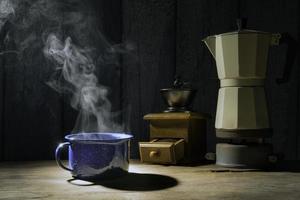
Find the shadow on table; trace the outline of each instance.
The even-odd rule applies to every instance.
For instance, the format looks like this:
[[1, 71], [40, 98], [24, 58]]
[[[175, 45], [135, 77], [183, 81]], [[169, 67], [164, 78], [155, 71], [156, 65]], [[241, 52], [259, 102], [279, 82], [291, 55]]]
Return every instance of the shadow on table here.
[[286, 172], [299, 173], [300, 171], [300, 160], [282, 160], [277, 163], [271, 164], [268, 166], [264, 168], [233, 168], [218, 166], [216, 165], [210, 169], [210, 171], [215, 172], [257, 172], [257, 171], [262, 172]]
[[130, 172], [118, 178], [99, 180], [90, 180], [88, 181], [76, 179], [71, 179], [67, 180], [69, 183], [74, 185], [81, 186], [87, 186], [100, 185], [109, 188], [132, 191], [147, 191], [160, 190], [176, 186], [178, 182], [175, 178], [168, 176], [164, 175], [152, 174], [146, 174], [134, 173]]

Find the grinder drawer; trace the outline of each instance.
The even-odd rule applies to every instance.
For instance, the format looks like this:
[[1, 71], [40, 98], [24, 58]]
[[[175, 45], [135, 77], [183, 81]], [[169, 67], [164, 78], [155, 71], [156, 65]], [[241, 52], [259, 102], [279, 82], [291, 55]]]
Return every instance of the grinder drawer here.
[[155, 139], [149, 142], [139, 142], [140, 155], [142, 163], [143, 162], [147, 162], [165, 164], [175, 164], [184, 157], [184, 139]]

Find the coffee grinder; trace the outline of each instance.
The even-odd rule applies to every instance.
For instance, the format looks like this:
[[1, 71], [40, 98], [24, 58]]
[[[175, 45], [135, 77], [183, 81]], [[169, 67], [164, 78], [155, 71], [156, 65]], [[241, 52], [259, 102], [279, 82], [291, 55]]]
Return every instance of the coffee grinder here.
[[204, 159], [205, 151], [206, 153], [206, 123], [207, 115], [200, 113], [192, 112], [189, 108], [189, 106], [195, 96], [196, 90], [192, 89], [188, 84], [182, 81], [177, 77], [173, 83], [173, 87], [159, 90], [168, 108], [162, 112], [158, 113], [151, 113], [144, 116], [144, 120], [148, 120], [150, 127], [150, 141], [144, 142], [139, 142], [140, 156], [142, 162], [146, 162], [160, 164], [191, 164], [196, 163]]
[[[218, 143], [216, 146], [216, 155], [215, 153], [216, 164], [226, 167], [249, 168], [260, 168], [268, 166], [269, 162], [275, 160], [272, 150], [272, 145], [264, 142], [265, 138], [271, 137], [272, 133], [272, 129], [270, 126], [264, 84], [265, 80], [268, 52], [270, 46], [278, 45], [281, 35], [277, 33], [276, 34], [253, 30], [244, 29], [243, 21], [238, 20], [238, 30], [233, 32], [224, 33], [207, 37], [203, 40], [216, 61], [218, 77], [220, 80], [220, 88], [218, 94], [217, 108], [215, 122], [216, 137], [226, 141], [226, 143]], [[211, 158], [213, 154], [207, 154], [207, 158]]]

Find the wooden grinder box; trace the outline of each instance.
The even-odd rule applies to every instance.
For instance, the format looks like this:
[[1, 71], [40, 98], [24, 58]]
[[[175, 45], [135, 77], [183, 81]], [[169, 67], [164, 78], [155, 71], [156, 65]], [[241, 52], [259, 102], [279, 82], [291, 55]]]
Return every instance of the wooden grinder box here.
[[148, 114], [144, 116], [144, 120], [148, 120], [150, 125], [150, 142], [139, 142], [140, 151], [140, 155], [142, 162], [147, 162], [165, 164], [194, 163], [203, 160], [206, 152], [206, 116], [200, 113], [186, 112], [180, 112], [176, 113], [158, 113]]

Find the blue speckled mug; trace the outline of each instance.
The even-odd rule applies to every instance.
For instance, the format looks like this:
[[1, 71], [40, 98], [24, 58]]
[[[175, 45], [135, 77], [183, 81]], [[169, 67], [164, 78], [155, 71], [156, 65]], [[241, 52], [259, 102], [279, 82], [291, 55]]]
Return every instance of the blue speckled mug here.
[[[59, 144], [56, 150], [55, 155], [57, 163], [59, 166], [66, 170], [71, 171], [73, 177], [80, 179], [98, 179], [110, 177], [114, 177], [128, 172], [129, 160], [129, 142], [133, 135], [122, 133], [79, 133], [75, 134], [68, 135], [64, 138], [68, 141], [67, 142]], [[68, 146], [69, 148], [69, 168], [63, 165], [60, 159], [61, 150]]]

